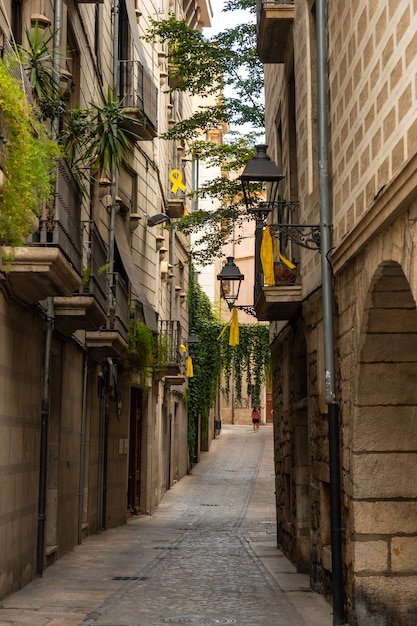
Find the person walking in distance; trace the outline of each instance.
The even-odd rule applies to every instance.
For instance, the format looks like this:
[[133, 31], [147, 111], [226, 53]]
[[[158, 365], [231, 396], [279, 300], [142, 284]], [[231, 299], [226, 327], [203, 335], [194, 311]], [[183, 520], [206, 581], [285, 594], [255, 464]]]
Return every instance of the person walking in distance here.
[[254, 432], [255, 432], [259, 431], [260, 419], [260, 409], [255, 406], [254, 405], [252, 412], [252, 418], [253, 428]]

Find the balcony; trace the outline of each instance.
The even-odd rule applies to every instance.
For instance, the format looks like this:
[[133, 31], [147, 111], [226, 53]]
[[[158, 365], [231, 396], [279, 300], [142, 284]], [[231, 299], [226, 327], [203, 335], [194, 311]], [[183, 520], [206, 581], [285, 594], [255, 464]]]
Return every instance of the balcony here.
[[145, 140], [152, 141], [157, 135], [158, 129], [157, 114], [158, 90], [151, 75], [139, 61], [127, 60], [121, 60], [118, 62], [119, 68], [119, 98], [123, 103], [125, 113], [133, 118], [132, 123], [127, 126], [127, 130], [136, 134], [140, 140]]
[[[264, 285], [264, 277], [260, 260], [260, 243], [261, 239], [258, 236], [255, 251], [255, 269], [254, 304], [255, 311], [259, 321], [285, 321], [291, 319], [297, 312], [301, 306], [302, 292], [301, 279], [299, 271], [299, 263], [294, 270], [290, 269], [280, 261], [274, 262], [274, 271], [275, 285]], [[271, 231], [276, 240], [280, 239], [279, 230], [271, 226]], [[282, 241], [279, 241], [280, 249], [283, 250]]]
[[294, 1], [286, 0], [257, 0], [257, 53], [260, 59], [264, 63], [283, 63], [285, 60], [286, 51], [292, 29], [294, 18]]
[[165, 378], [166, 384], [178, 385], [182, 384], [186, 379], [182, 374], [183, 365], [181, 357], [180, 347], [181, 341], [180, 339], [181, 331], [180, 323], [175, 320], [168, 320], [166, 321], [160, 321], [157, 350], [157, 354], [154, 366], [154, 370], [158, 378]]
[[65, 161], [61, 158], [58, 165], [57, 191], [55, 198], [54, 209], [45, 207], [40, 218], [39, 228], [30, 238], [25, 246], [11, 248], [6, 246], [2, 246], [2, 259], [7, 275], [8, 285], [13, 294], [26, 303], [32, 303], [50, 296], [69, 296], [78, 288], [81, 281], [81, 258], [80, 192]]
[[100, 328], [105, 328], [107, 319], [107, 283], [106, 274], [101, 269], [105, 267], [107, 256], [107, 249], [94, 223], [86, 222], [84, 228], [85, 266], [83, 270], [83, 281], [80, 293], [69, 297], [61, 297], [55, 298], [55, 328], [67, 337], [77, 330], [96, 330]]
[[86, 331], [86, 345], [93, 360], [100, 361], [108, 357], [115, 358], [119, 357], [128, 349], [129, 308], [128, 303], [128, 290], [125, 282], [119, 274], [115, 273], [113, 276], [113, 285], [111, 288], [113, 296], [113, 304], [108, 317], [106, 327], [96, 331]]
[[185, 170], [182, 162], [177, 162], [169, 165], [167, 175], [167, 189], [166, 193], [167, 199], [167, 214], [172, 219], [180, 218], [184, 215], [185, 207], [186, 185]]

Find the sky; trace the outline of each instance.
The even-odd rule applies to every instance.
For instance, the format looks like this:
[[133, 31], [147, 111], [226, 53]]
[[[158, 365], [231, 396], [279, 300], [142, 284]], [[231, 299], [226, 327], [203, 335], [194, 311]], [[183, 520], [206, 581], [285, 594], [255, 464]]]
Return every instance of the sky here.
[[210, 0], [213, 13], [212, 26], [210, 29], [204, 29], [205, 36], [209, 37], [226, 28], [232, 27], [247, 20], [247, 12], [243, 11], [235, 11], [221, 12], [224, 5], [224, 0]]

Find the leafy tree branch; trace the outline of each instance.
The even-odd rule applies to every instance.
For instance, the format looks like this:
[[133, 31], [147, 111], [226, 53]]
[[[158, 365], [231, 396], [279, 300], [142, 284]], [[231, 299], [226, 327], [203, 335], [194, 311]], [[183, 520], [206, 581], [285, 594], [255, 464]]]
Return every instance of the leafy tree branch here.
[[[195, 198], [212, 198], [219, 202], [215, 211], [197, 211], [176, 221], [175, 228], [189, 234], [198, 235], [190, 255], [201, 264], [210, 263], [216, 255], [220, 257], [225, 240], [236, 236], [237, 226], [244, 220], [250, 219], [246, 212], [237, 175], [248, 160], [253, 156], [256, 140], [264, 125], [263, 82], [263, 69], [256, 52], [256, 31], [254, 23], [245, 23], [227, 29], [207, 39], [202, 32], [192, 30], [184, 20], [177, 20], [171, 15], [166, 21], [151, 20], [151, 26], [145, 38], [149, 41], [158, 40], [168, 47], [168, 72], [174, 80], [172, 89], [202, 96], [202, 105], [187, 119], [179, 121], [161, 137], [168, 140], [181, 140], [187, 142], [189, 152], [193, 159], [204, 161], [207, 167], [220, 167], [220, 174], [191, 192]], [[235, 130], [227, 135], [225, 143], [221, 145], [200, 139], [204, 134], [213, 129], [221, 128], [225, 130], [231, 127]], [[254, 0], [237, 0], [228, 3], [227, 10], [247, 8], [254, 12]], [[245, 135], [234, 129], [251, 126], [251, 132]]]

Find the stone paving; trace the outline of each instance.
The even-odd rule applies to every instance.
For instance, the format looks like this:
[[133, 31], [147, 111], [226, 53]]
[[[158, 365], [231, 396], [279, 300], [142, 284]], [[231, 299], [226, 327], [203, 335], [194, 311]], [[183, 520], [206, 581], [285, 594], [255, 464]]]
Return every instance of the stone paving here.
[[125, 526], [92, 536], [44, 572], [44, 576], [33, 581], [22, 590], [7, 597], [0, 605], [0, 626], [160, 626], [164, 624], [235, 624], [239, 626], [332, 626], [332, 607], [320, 596], [310, 590], [307, 576], [299, 574], [276, 547], [272, 428], [266, 425], [256, 434], [250, 426], [226, 426], [196, 467], [166, 494], [153, 516], [141, 516], [129, 519]]

